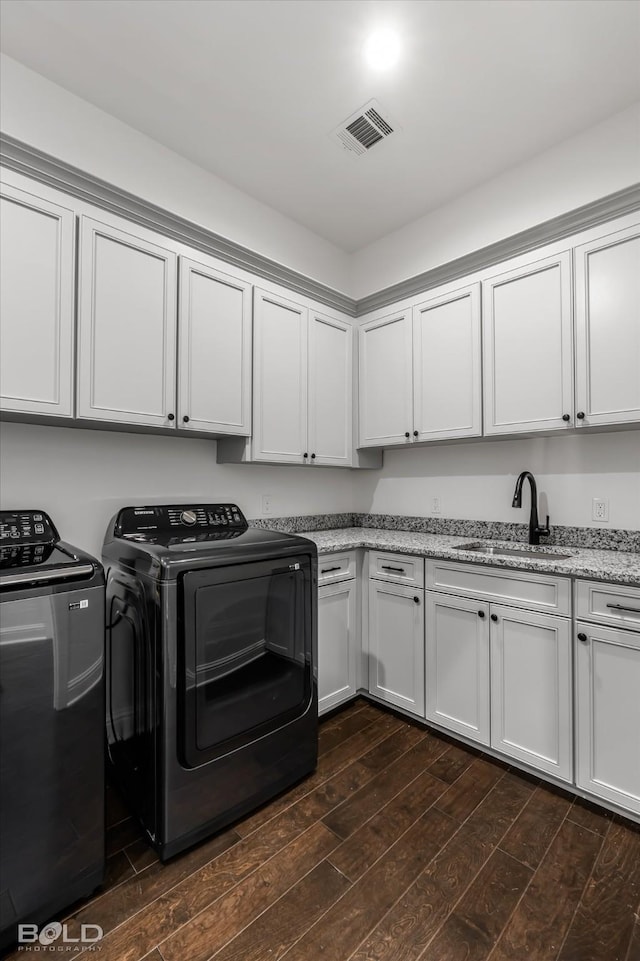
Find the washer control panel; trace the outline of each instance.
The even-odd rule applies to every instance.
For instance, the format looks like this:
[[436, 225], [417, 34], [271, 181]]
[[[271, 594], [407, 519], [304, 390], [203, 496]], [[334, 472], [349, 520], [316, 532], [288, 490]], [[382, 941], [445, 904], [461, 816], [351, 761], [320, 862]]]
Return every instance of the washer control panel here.
[[53, 544], [59, 540], [58, 534], [50, 518], [45, 512], [37, 510], [33, 511], [0, 511], [0, 543], [3, 547], [7, 545], [44, 544]]
[[175, 536], [189, 532], [214, 534], [226, 531], [245, 531], [248, 526], [246, 519], [238, 506], [233, 504], [209, 504], [205, 505], [175, 505], [143, 507], [131, 507], [121, 510], [117, 516], [114, 532], [116, 536], [139, 540], [150, 539], [169, 533]]

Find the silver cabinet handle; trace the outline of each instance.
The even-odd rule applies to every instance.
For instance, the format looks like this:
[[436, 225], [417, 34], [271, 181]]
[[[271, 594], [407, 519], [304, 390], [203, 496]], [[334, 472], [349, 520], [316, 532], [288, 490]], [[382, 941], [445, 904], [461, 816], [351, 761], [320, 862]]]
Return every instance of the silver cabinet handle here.
[[631, 606], [626, 606], [619, 604], [606, 604], [607, 608], [617, 610], [625, 611], [640, 614], [640, 608], [630, 607]]

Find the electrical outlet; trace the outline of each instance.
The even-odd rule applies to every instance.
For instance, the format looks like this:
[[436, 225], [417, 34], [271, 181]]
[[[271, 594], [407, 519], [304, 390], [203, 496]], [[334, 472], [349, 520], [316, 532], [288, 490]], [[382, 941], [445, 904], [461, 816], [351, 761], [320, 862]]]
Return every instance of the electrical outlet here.
[[268, 494], [264, 494], [262, 497], [262, 515], [269, 515], [273, 514], [273, 495]]
[[592, 505], [592, 518], [594, 521], [605, 522], [609, 522], [609, 503], [607, 499], [599, 498], [593, 498]]
[[440, 498], [436, 496], [437, 497], [433, 497], [432, 504], [432, 514], [441, 514], [441, 503]]

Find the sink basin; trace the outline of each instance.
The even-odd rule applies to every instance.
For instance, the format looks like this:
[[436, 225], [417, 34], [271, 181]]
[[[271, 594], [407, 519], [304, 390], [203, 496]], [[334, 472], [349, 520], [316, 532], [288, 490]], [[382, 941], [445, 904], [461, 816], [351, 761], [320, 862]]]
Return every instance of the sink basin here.
[[530, 549], [522, 548], [511, 548], [484, 544], [474, 543], [460, 545], [455, 549], [485, 554], [491, 556], [510, 557], [510, 556], [534, 559], [560, 560], [567, 559], [573, 555], [560, 553], [535, 546]]

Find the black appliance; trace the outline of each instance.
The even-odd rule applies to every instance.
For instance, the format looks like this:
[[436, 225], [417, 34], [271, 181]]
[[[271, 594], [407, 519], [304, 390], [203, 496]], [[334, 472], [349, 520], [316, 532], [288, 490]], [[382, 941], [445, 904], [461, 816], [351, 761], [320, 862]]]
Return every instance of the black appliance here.
[[317, 552], [315, 544], [301, 537], [249, 527], [239, 507], [231, 504], [125, 507], [109, 523], [102, 555], [107, 573], [107, 703], [108, 754], [114, 778], [163, 861], [248, 812], [314, 770], [317, 759], [317, 689], [314, 669], [316, 640]]
[[105, 867], [104, 760], [104, 631], [105, 601], [103, 568], [96, 559], [60, 540], [51, 519], [42, 511], [0, 512], [0, 948], [18, 941], [18, 923], [40, 924], [77, 899], [87, 896], [103, 881]]

